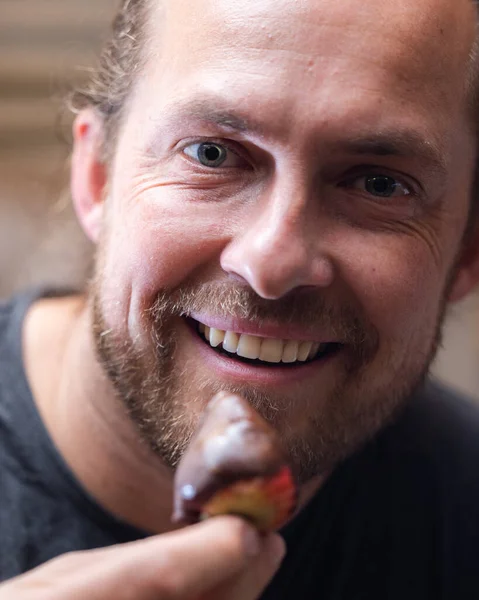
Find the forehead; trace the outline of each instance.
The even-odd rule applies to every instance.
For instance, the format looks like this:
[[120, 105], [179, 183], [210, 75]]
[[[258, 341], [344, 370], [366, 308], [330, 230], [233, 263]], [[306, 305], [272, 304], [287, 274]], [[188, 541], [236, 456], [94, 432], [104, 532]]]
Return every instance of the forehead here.
[[[385, 59], [411, 69], [435, 65], [434, 73], [450, 65], [464, 65], [474, 41], [477, 9], [471, 0], [371, 0], [364, 2], [353, 0], [229, 0], [168, 0], [157, 6], [150, 21], [154, 49], [159, 50], [158, 41], [164, 56], [201, 60], [213, 55], [216, 47], [239, 50], [278, 51], [319, 58], [342, 49], [346, 52], [353, 47], [359, 55], [366, 49], [371, 61]], [[195, 49], [202, 50], [200, 55], [193, 54]]]
[[158, 25], [161, 21], [171, 28], [171, 33], [177, 33], [187, 29], [198, 34], [207, 29], [209, 34], [234, 35], [238, 44], [268, 38], [277, 33], [286, 47], [296, 48], [322, 35], [327, 28], [335, 28], [337, 34], [356, 33], [370, 43], [376, 38], [402, 39], [405, 44], [415, 43], [419, 40], [436, 46], [443, 45], [445, 40], [456, 45], [462, 41], [467, 46], [469, 42], [465, 37], [466, 32], [473, 33], [475, 26], [474, 17], [477, 11], [474, 0], [383, 0], [369, 0], [365, 3], [354, 0], [241, 0], [197, 0], [194, 4], [187, 0], [163, 0], [162, 5], [156, 5], [160, 10], [160, 19], [152, 19]]
[[[229, 106], [254, 113], [258, 120], [273, 118], [285, 121], [294, 113], [298, 120], [308, 112], [308, 122], [340, 110], [347, 113], [352, 105], [357, 109], [392, 111], [409, 110], [412, 99], [425, 116], [434, 113], [436, 121], [464, 110], [464, 91], [470, 54], [475, 38], [476, 8], [470, 0], [370, 0], [245, 0], [176, 0], [164, 2], [154, 10], [149, 21], [148, 58], [142, 86], [145, 95], [154, 96], [157, 109], [195, 93], [221, 96]], [[267, 115], [260, 114], [267, 104]]]

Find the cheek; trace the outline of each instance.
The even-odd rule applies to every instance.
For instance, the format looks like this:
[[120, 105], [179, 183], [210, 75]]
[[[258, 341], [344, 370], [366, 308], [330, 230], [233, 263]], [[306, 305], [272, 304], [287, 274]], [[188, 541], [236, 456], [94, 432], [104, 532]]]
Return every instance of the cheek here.
[[146, 309], [150, 308], [160, 290], [175, 288], [219, 260], [219, 256], [229, 234], [222, 223], [227, 222], [223, 215], [209, 207], [196, 206], [166, 189], [147, 193], [129, 202], [126, 206], [113, 210], [114, 214], [109, 226], [108, 237], [103, 253], [102, 282], [102, 299], [104, 308], [108, 309], [107, 321], [109, 326], [116, 329], [127, 325], [130, 335], [139, 335], [142, 330], [139, 315]]
[[421, 240], [409, 236], [383, 235], [377, 234], [368, 239], [362, 234], [349, 231], [347, 248], [341, 261], [342, 269], [341, 274], [368, 318], [378, 330], [384, 344], [406, 344], [422, 338], [428, 344], [436, 326], [447, 275], [447, 268], [438, 266], [429, 249]]

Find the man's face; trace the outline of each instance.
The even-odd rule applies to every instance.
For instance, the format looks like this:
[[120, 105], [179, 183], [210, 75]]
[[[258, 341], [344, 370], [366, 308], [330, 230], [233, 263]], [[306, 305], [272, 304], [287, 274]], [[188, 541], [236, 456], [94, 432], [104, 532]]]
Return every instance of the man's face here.
[[[174, 467], [209, 398], [220, 389], [241, 391], [280, 431], [302, 482], [331, 466], [377, 430], [407, 398], [424, 376], [437, 345], [439, 326], [467, 218], [475, 150], [467, 119], [464, 83], [473, 34], [474, 11], [465, 0], [462, 8], [446, 0], [356, 3], [351, 0], [289, 1], [179, 0], [152, 14], [147, 44], [149, 55], [144, 72], [139, 74], [120, 134], [112, 168], [93, 296], [96, 343], [104, 363], [147, 441]], [[213, 328], [213, 346], [205, 338], [205, 326]]]

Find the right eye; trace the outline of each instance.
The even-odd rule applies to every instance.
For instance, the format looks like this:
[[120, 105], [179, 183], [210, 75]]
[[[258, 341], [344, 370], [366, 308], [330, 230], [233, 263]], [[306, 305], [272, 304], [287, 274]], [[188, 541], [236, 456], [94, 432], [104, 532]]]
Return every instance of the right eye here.
[[202, 142], [192, 144], [184, 148], [183, 152], [191, 158], [206, 167], [212, 168], [225, 167], [237, 167], [242, 165], [244, 161], [233, 151], [224, 145], [214, 142]]

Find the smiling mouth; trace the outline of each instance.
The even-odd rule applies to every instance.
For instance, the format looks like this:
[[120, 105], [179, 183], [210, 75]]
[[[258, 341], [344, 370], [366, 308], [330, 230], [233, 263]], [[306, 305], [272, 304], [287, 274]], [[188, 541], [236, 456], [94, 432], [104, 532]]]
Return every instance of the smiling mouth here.
[[344, 345], [336, 342], [323, 343], [307, 341], [267, 338], [211, 328], [193, 319], [187, 319], [190, 325], [202, 341], [211, 349], [217, 353], [237, 361], [260, 367], [299, 367], [328, 358], [340, 351]]

